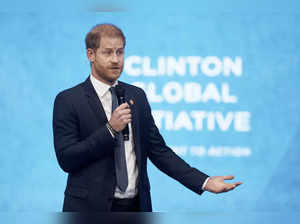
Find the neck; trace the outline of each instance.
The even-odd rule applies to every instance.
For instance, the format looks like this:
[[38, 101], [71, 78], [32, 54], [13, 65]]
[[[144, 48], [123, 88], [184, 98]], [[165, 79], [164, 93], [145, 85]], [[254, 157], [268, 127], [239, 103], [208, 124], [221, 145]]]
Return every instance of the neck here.
[[116, 81], [111, 81], [105, 80], [100, 77], [94, 74], [96, 73], [92, 72], [91, 71], [91, 75], [96, 79], [101, 82], [111, 86], [117, 81], [115, 80]]

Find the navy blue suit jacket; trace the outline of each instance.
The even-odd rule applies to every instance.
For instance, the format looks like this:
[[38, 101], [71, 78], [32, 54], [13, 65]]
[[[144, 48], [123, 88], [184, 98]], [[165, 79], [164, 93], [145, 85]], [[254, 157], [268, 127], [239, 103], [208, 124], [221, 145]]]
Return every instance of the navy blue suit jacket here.
[[[103, 107], [95, 91], [89, 77], [86, 81], [72, 88], [66, 90], [58, 94], [54, 102], [53, 123], [54, 143], [57, 159], [60, 166], [64, 171], [68, 173], [68, 177], [63, 208], [63, 211], [110, 211], [114, 195], [116, 183], [113, 148], [115, 144], [115, 140], [111, 135], [106, 126], [107, 120]], [[127, 101], [132, 100], [134, 103], [130, 105], [132, 116], [132, 127], [136, 158], [139, 173], [137, 184], [139, 194], [141, 211], [152, 211], [150, 192], [150, 186], [147, 171], [147, 159], [149, 158], [156, 167], [188, 188], [199, 194], [204, 193], [201, 189], [203, 183], [208, 176], [196, 169], [191, 167], [179, 157], [166, 145], [155, 124], [152, 116], [150, 107], [143, 89], [118, 81], [125, 90], [125, 97]]]

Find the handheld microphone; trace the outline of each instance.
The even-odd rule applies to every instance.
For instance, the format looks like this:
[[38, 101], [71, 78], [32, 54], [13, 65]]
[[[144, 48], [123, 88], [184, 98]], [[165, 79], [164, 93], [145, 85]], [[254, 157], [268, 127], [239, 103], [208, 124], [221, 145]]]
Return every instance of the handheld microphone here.
[[[126, 102], [125, 99], [124, 94], [125, 96], [125, 92], [124, 88], [123, 88], [119, 85], [118, 85], [114, 88], [116, 89], [116, 93], [119, 105]], [[129, 139], [129, 130], [128, 123], [122, 131], [124, 141], [130, 140]]]

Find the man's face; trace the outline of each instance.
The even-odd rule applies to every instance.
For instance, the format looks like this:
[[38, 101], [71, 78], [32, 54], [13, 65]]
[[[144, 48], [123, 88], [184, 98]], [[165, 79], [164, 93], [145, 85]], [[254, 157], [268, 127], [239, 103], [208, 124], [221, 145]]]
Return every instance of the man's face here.
[[91, 64], [92, 73], [96, 78], [105, 83], [111, 85], [119, 78], [124, 66], [124, 51], [123, 42], [122, 38], [118, 37], [102, 37], [100, 41], [100, 46], [97, 50], [89, 49], [87, 50], [87, 54]]

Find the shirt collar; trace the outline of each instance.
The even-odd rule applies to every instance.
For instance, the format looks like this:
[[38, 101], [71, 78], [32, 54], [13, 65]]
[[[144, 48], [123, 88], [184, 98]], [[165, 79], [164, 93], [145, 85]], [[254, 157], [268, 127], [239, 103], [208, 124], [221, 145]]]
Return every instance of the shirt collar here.
[[110, 87], [114, 87], [118, 84], [118, 80], [116, 80], [112, 86], [109, 85], [97, 79], [91, 74], [90, 77], [91, 82], [97, 93], [99, 97], [103, 97], [104, 94], [108, 91]]

